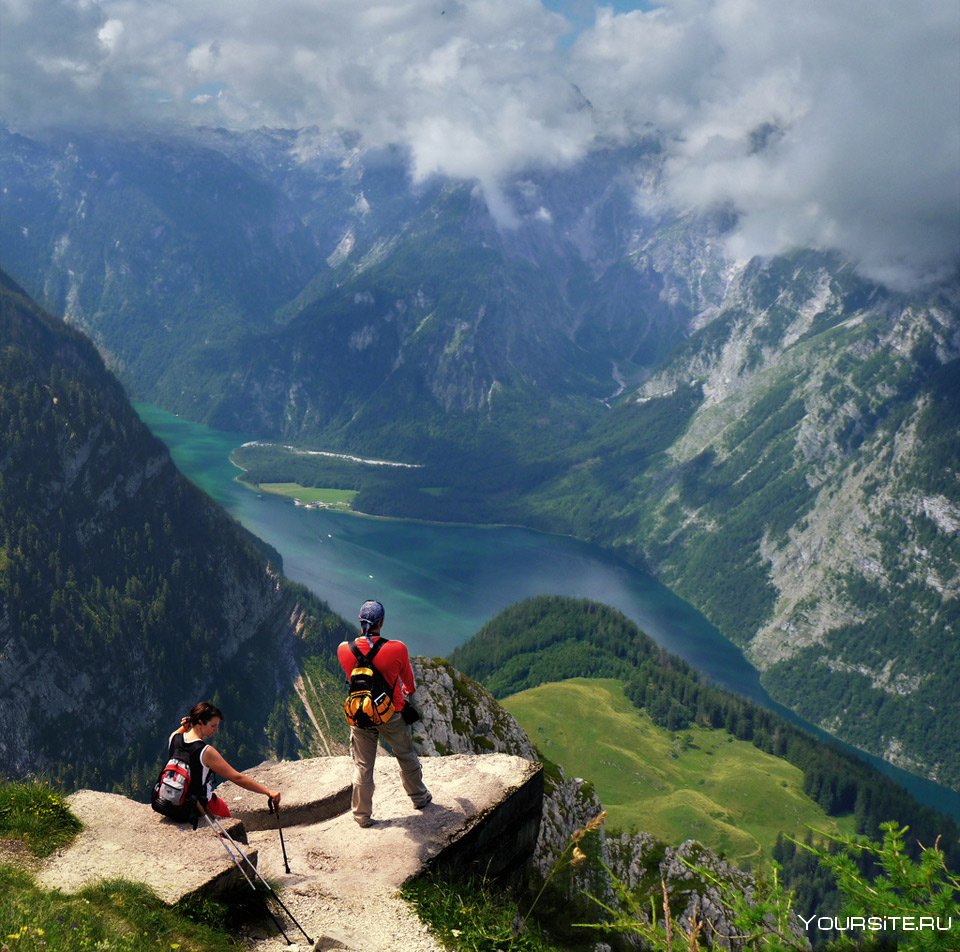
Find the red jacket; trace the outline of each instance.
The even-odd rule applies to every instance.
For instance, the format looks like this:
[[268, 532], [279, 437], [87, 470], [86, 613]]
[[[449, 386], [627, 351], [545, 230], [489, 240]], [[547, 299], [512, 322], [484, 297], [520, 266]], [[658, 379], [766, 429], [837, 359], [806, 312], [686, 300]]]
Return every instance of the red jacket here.
[[[405, 705], [405, 696], [413, 693], [416, 689], [414, 678], [407, 647], [403, 642], [384, 638], [385, 642], [374, 659], [374, 666], [384, 677], [388, 683], [394, 685], [393, 696], [394, 707], [399, 712]], [[350, 648], [350, 643], [345, 641], [340, 644], [337, 652], [339, 661], [348, 680], [357, 660]], [[358, 649], [366, 655], [374, 643], [380, 640], [380, 636], [372, 636], [371, 640], [361, 635], [356, 640]]]

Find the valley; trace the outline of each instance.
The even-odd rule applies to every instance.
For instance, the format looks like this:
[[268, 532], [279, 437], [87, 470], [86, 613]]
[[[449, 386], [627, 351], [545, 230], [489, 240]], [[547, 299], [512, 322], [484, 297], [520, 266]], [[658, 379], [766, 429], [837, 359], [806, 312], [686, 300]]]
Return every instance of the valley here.
[[779, 833], [802, 839], [810, 827], [831, 834], [855, 831], [852, 815], [838, 819], [828, 815], [803, 792], [803, 772], [781, 759], [763, 753], [750, 743], [737, 740], [724, 731], [694, 726], [676, 733], [658, 727], [626, 699], [621, 682], [609, 680], [576, 678], [547, 684], [505, 697], [502, 702], [547, 759], [562, 764], [567, 773], [589, 779], [606, 810], [608, 829], [645, 831], [671, 844], [692, 837], [740, 866], [752, 866], [771, 855]]
[[[749, 657], [770, 695], [839, 738], [953, 789], [960, 785], [957, 640], [960, 629], [960, 462], [957, 444], [960, 295], [952, 279], [910, 291], [870, 281], [836, 251], [798, 248], [775, 257], [731, 260], [723, 242], [737, 221], [727, 210], [681, 211], [653, 200], [664, 157], [654, 139], [595, 152], [587, 164], [519, 173], [502, 186], [516, 219], [506, 228], [470, 183], [436, 176], [410, 188], [404, 155], [297, 132], [184, 130], [172, 137], [54, 131], [34, 139], [5, 131], [0, 138], [0, 236], [17, 277], [44, 303], [90, 333], [131, 394], [261, 445], [236, 451], [251, 480], [354, 493], [352, 507], [370, 515], [474, 525], [517, 525], [582, 540], [653, 576], [691, 604]], [[355, 464], [341, 457], [406, 463], [403, 468]], [[144, 224], [142, 236], [122, 218], [133, 207]], [[194, 176], [182, 184], [172, 170], [186, 166]]]
[[[0, 627], [13, 633], [4, 649], [23, 655], [22, 631], [34, 631], [33, 648], [43, 652], [0, 707], [0, 714], [12, 727], [22, 698], [48, 686], [50, 671], [65, 687], [69, 674], [56, 666], [70, 660], [76, 690], [63, 692], [60, 705], [41, 704], [28, 726], [38, 734], [19, 749], [40, 761], [18, 762], [13, 769], [57, 771], [57, 784], [94, 783], [139, 791], [148, 780], [150, 738], [159, 708], [147, 692], [144, 710], [124, 719], [134, 741], [125, 752], [106, 742], [92, 746], [99, 760], [67, 761], [62, 744], [96, 737], [97, 721], [66, 726], [64, 716], [81, 689], [99, 691], [115, 677], [164, 691], [168, 722], [186, 704], [168, 686], [169, 669], [193, 693], [202, 679], [216, 677], [214, 699], [238, 712], [224, 736], [245, 762], [267, 751], [284, 758], [341, 750], [345, 732], [338, 715], [343, 673], [333, 670], [333, 647], [350, 629], [327, 605], [281, 574], [284, 553], [275, 546], [277, 520], [340, 547], [328, 564], [343, 568], [378, 554], [409, 583], [411, 562], [397, 544], [438, 559], [425, 579], [432, 586], [446, 568], [477, 560], [463, 539], [493, 537], [495, 565], [510, 570], [501, 532], [521, 544], [524, 563], [542, 571], [544, 558], [578, 554], [569, 577], [595, 593], [599, 578], [590, 562], [636, 571], [575, 539], [507, 528], [418, 523], [297, 507], [281, 497], [259, 496], [240, 485], [228, 453], [236, 438], [140, 405], [159, 432], [187, 434], [173, 455], [193, 461], [196, 478], [228, 505], [233, 496], [257, 515], [242, 528], [178, 473], [164, 447], [148, 434], [86, 339], [35, 307], [14, 283], [4, 279], [0, 304], [9, 395], [1, 421], [21, 480], [0, 495], [4, 550], [12, 554], [0, 567]], [[952, 828], [946, 818], [915, 804], [899, 789], [840, 751], [824, 746], [744, 700], [717, 690], [677, 658], [668, 656], [622, 615], [594, 601], [540, 597], [512, 603], [453, 652], [457, 664], [481, 676], [494, 691], [568, 678], [571, 671], [624, 678], [622, 689], [661, 729], [636, 736], [656, 760], [679, 759], [698, 748], [716, 764], [734, 743], [739, 763], [775, 779], [768, 793], [782, 795], [788, 813], [800, 779], [796, 770], [765, 761], [760, 752], [784, 757], [800, 771], [804, 793], [828, 812], [872, 832], [880, 818], [897, 817], [922, 836]], [[450, 741], [486, 751], [512, 722], [491, 696], [445, 661], [420, 661], [420, 672], [431, 671], [437, 754], [450, 753]], [[744, 859], [765, 848], [754, 821], [770, 811], [764, 807], [739, 820], [719, 789], [713, 806], [687, 790], [689, 774], [659, 770], [662, 804], [647, 802], [638, 809], [652, 821], [688, 824]], [[580, 806], [593, 809], [591, 785], [550, 768], [554, 836], [564, 841]], [[668, 630], [677, 613], [697, 614], [648, 577], [646, 612]], [[646, 833], [614, 838], [619, 861], [628, 865], [650, 845], [654, 864], [672, 850]], [[501, 586], [475, 575], [451, 594], [458, 610], [467, 591], [499, 591]], [[210, 619], [207, 631], [194, 625], [185, 645], [179, 611], [199, 609]], [[731, 732], [719, 749], [700, 728], [707, 723]], [[711, 775], [702, 762], [692, 769], [726, 787], [730, 769]], [[187, 508], [168, 499], [158, 515], [160, 489], [177, 492]], [[75, 652], [81, 645], [96, 649], [96, 665]], [[714, 630], [712, 649], [734, 651]], [[672, 787], [685, 804], [679, 813], [670, 807]], [[710, 858], [724, 876], [740, 876], [733, 868]], [[546, 650], [530, 652], [531, 639], [547, 638]], [[93, 522], [77, 522], [75, 512], [96, 511]], [[514, 725], [509, 743], [530, 744]], [[38, 569], [44, 560], [58, 571], [50, 578]], [[98, 650], [123, 640], [123, 653]], [[7, 681], [19, 668], [10, 662], [2, 668]], [[111, 462], [107, 468], [88, 466], [91, 457]], [[576, 689], [560, 684], [564, 705]], [[750, 671], [741, 658], [732, 680]], [[711, 646], [709, 637], [696, 642], [700, 655]], [[55, 625], [48, 631], [41, 617], [48, 610]], [[168, 604], [166, 581], [178, 586]], [[318, 519], [335, 532], [316, 533]], [[378, 530], [395, 529], [391, 543]]]
[[[168, 447], [181, 470], [280, 555], [286, 576], [306, 586], [347, 619], [374, 586], [391, 609], [390, 629], [418, 654], [444, 656], [466, 641], [499, 612], [528, 597], [550, 593], [589, 598], [618, 608], [668, 651], [707, 675], [712, 682], [773, 710], [819, 736], [827, 736], [771, 698], [762, 686], [757, 672], [741, 652], [689, 604], [680, 599], [646, 573], [598, 548], [577, 540], [514, 527], [422, 522], [321, 510], [305, 511], [278, 497], [260, 499], [237, 482], [240, 471], [230, 461], [247, 437], [217, 431], [140, 403], [137, 411]], [[960, 820], [960, 794], [860, 751], [857, 755], [908, 789], [919, 801]]]
[[[866, 18], [856, 4], [543, 0], [440, 4], [102, 0], [0, 1], [0, 712], [0, 801], [58, 805], [70, 790], [148, 799], [169, 732], [201, 696], [225, 712], [218, 739], [238, 767], [345, 757], [351, 746], [337, 646], [355, 635], [358, 604], [374, 597], [386, 604], [385, 635], [407, 643], [418, 688], [412, 743], [450, 782], [423, 811], [378, 809], [357, 836], [426, 855], [429, 825], [443, 838], [451, 810], [504, 755], [530, 775], [511, 826], [496, 807], [464, 840], [522, 841], [502, 883], [456, 854], [393, 899], [425, 947], [629, 952], [729, 945], [836, 952], [841, 946], [954, 952], [960, 846], [960, 16], [955, 0], [889, 4]], [[205, 902], [170, 913], [120, 881], [88, 894], [105, 925], [77, 913], [88, 942], [122, 946], [177, 947], [277, 946], [243, 910]], [[68, 814], [16, 818], [0, 808], [0, 936], [54, 946], [78, 903], [37, 888], [31, 838], [75, 834]], [[395, 948], [394, 927], [359, 918], [347, 936], [319, 935], [317, 947]], [[335, 894], [288, 881], [290, 900], [321, 918]], [[309, 862], [321, 876], [351, 872], [321, 850]]]

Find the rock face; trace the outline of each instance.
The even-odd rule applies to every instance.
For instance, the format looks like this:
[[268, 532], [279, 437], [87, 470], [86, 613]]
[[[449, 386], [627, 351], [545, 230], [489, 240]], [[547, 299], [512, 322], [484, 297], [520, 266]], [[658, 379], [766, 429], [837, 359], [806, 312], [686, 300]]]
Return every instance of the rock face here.
[[958, 722], [956, 633], [960, 619], [960, 497], [956, 432], [960, 401], [960, 297], [955, 286], [907, 299], [855, 281], [827, 257], [803, 253], [790, 259], [753, 263], [734, 277], [717, 314], [636, 392], [636, 412], [685, 386], [696, 386], [702, 398], [676, 441], [650, 471], [644, 489], [616, 510], [634, 516], [646, 561], [669, 587], [698, 607], [747, 653], [771, 695], [814, 723], [861, 748], [952, 787], [960, 780], [960, 760], [950, 727]]
[[423, 718], [412, 727], [417, 752], [423, 756], [439, 756], [455, 753], [473, 753], [506, 752], [532, 761], [539, 759], [529, 738], [514, 718], [500, 706], [489, 692], [442, 659], [417, 657], [411, 660], [418, 687], [415, 703]]
[[[414, 739], [418, 753], [424, 756], [505, 752], [538, 763], [540, 758], [529, 738], [513, 717], [480, 685], [443, 660], [418, 657], [412, 660], [418, 688], [416, 701], [423, 719], [414, 726]], [[582, 781], [569, 780], [559, 771], [546, 780], [540, 831], [533, 857], [534, 866], [545, 876], [565, 847], [573, 830], [582, 826], [602, 809], [595, 797], [584, 798], [581, 793]]]
[[[539, 823], [543, 784], [541, 766], [507, 754], [424, 758], [424, 777], [434, 801], [421, 811], [414, 810], [400, 783], [400, 773], [390, 756], [381, 750], [375, 772], [374, 826], [360, 829], [349, 812], [352, 766], [349, 757], [317, 758], [294, 762], [266, 763], [244, 772], [265, 784], [278, 786], [283, 794], [280, 820], [290, 873], [286, 874], [276, 817], [268, 813], [265, 799], [227, 783], [217, 790], [235, 816], [225, 823], [232, 837], [249, 843], [242, 846], [319, 948], [375, 952], [400, 949], [422, 952], [436, 949], [422, 925], [393, 894], [403, 882], [432, 867], [502, 872], [526, 861], [534, 849]], [[197, 830], [161, 818], [146, 805], [116, 795], [79, 791], [68, 802], [86, 826], [77, 841], [48, 860], [37, 877], [44, 886], [72, 892], [97, 879], [119, 877], [145, 883], [170, 905], [195, 894], [250, 889], [224, 848], [202, 821]], [[249, 937], [256, 948], [265, 950], [287, 946], [271, 935]], [[356, 902], [365, 895], [377, 895], [377, 902], [366, 905], [363, 918], [356, 915]]]

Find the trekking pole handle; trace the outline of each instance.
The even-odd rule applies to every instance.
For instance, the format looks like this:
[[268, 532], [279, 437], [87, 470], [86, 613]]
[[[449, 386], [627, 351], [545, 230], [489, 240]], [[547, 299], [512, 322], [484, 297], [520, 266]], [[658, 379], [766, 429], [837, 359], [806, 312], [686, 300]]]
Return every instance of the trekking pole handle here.
[[272, 797], [268, 797], [268, 807], [271, 814], [276, 811], [279, 815], [279, 806], [275, 805], [274, 801]]

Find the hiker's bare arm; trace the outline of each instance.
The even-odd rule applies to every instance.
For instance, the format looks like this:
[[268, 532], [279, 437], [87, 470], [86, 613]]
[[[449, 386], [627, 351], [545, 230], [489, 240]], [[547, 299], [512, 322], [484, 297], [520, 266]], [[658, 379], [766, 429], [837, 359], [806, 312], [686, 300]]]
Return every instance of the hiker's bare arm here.
[[208, 746], [204, 752], [204, 764], [212, 771], [225, 780], [230, 781], [245, 789], [262, 794], [273, 800], [278, 806], [281, 798], [280, 791], [270, 790], [258, 782], [233, 768], [214, 747]]

